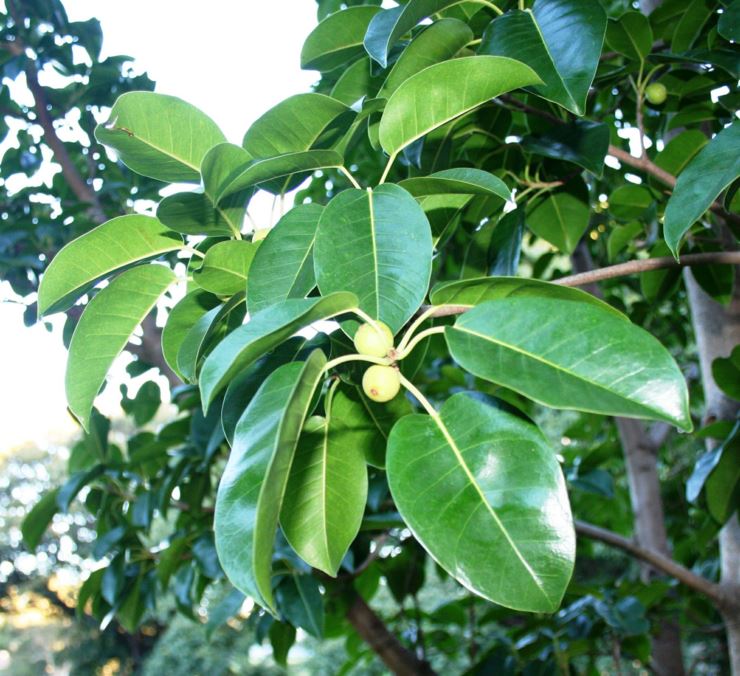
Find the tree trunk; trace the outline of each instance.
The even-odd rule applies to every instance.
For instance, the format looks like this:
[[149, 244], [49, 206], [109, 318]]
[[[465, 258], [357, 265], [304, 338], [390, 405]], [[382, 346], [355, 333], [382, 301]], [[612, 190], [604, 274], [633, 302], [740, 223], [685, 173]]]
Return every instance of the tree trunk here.
[[[711, 366], [715, 358], [727, 357], [740, 340], [740, 275], [736, 274], [735, 289], [731, 303], [726, 307], [716, 302], [700, 288], [690, 271], [686, 269], [684, 276], [689, 298], [701, 370], [705, 401], [705, 423], [717, 420], [735, 420], [740, 404], [725, 396], [714, 381]], [[729, 655], [733, 674], [740, 675], [740, 525], [736, 514], [729, 520], [720, 533], [721, 584], [726, 590], [728, 604], [722, 612], [726, 627]], [[707, 445], [710, 449], [717, 443], [710, 440]]]
[[[670, 557], [671, 553], [666, 532], [660, 482], [657, 465], [660, 442], [650, 438], [645, 424], [637, 420], [625, 418], [615, 418], [624, 457], [633, 516], [635, 538], [639, 546]], [[684, 672], [680, 627], [676, 622], [666, 619], [659, 623], [656, 634], [651, 637], [651, 667], [658, 676], [683, 676]], [[587, 272], [594, 268], [593, 261], [586, 245], [582, 242], [576, 249], [572, 258], [574, 272]], [[646, 583], [658, 573], [647, 564], [641, 563], [641, 578]], [[599, 297], [603, 296], [597, 284], [590, 284], [582, 288]]]

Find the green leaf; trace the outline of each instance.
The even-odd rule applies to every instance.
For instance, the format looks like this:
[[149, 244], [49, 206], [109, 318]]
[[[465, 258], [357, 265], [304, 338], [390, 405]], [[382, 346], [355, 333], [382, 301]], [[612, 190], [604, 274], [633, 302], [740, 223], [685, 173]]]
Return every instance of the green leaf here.
[[391, 70], [378, 93], [378, 97], [387, 98], [404, 82], [413, 75], [427, 67], [452, 58], [466, 45], [473, 40], [474, 35], [470, 28], [465, 22], [452, 18], [445, 18], [431, 24], [422, 30], [403, 51]]
[[511, 193], [507, 185], [498, 177], [488, 172], [473, 168], [454, 168], [434, 173], [427, 176], [415, 177], [403, 180], [398, 184], [415, 197], [421, 197], [438, 194], [493, 195], [507, 201], [511, 199]]
[[217, 551], [223, 569], [232, 584], [275, 614], [271, 582], [271, 564], [280, 511], [298, 439], [314, 393], [322, 375], [326, 359], [321, 351], [315, 350], [305, 363], [296, 362], [282, 366], [267, 377], [237, 425], [232, 450], [218, 488], [214, 521]]
[[658, 166], [674, 176], [678, 176], [693, 158], [708, 142], [706, 135], [702, 131], [694, 129], [685, 131], [672, 138], [656, 156], [654, 162]]
[[607, 249], [609, 261], [613, 262], [621, 251], [635, 240], [645, 230], [641, 222], [634, 221], [621, 226], [614, 227], [609, 235], [607, 243]]
[[363, 53], [363, 39], [373, 16], [380, 11], [380, 7], [363, 6], [348, 8], [328, 16], [310, 33], [303, 46], [300, 59], [302, 69], [330, 71], [341, 66], [345, 66], [355, 57]]
[[216, 243], [207, 250], [201, 267], [193, 273], [193, 280], [200, 287], [207, 291], [220, 296], [230, 296], [240, 292], [246, 292], [248, 273], [257, 248], [256, 244], [242, 240], [230, 240]]
[[204, 191], [213, 204], [219, 204], [223, 187], [247, 166], [255, 160], [248, 152], [238, 145], [230, 143], [221, 143], [210, 149], [203, 158], [201, 169], [201, 174]]
[[736, 436], [722, 445], [721, 456], [717, 462], [716, 466], [706, 479], [705, 492], [708, 509], [713, 518], [720, 524], [724, 525], [736, 510], [740, 502], [740, 439]]
[[527, 226], [538, 236], [552, 244], [564, 253], [570, 254], [574, 251], [587, 227], [589, 222], [589, 206], [569, 192], [561, 191], [550, 194], [537, 204], [527, 216], [526, 221]]
[[335, 576], [343, 559], [359, 530], [364, 511], [368, 486], [362, 430], [357, 428], [356, 419], [336, 416], [333, 399], [322, 422], [309, 421], [300, 438], [290, 473], [287, 490], [280, 517], [283, 533], [293, 549], [307, 563], [331, 576]]
[[221, 412], [221, 419], [224, 435], [231, 446], [233, 438], [237, 423], [243, 412], [261, 385], [270, 373], [280, 366], [300, 358], [302, 351], [306, 349], [306, 340], [302, 337], [296, 336], [282, 343], [274, 350], [245, 369], [234, 378], [229, 384], [225, 394]]
[[174, 307], [170, 312], [162, 332], [161, 340], [163, 356], [171, 369], [184, 381], [185, 377], [179, 369], [177, 359], [182, 344], [189, 332], [206, 313], [220, 305], [218, 299], [210, 293], [197, 289], [184, 296]]
[[518, 610], [536, 612], [556, 611], [572, 574], [575, 555], [575, 535], [563, 476], [548, 442], [534, 425], [486, 404], [463, 392], [448, 399], [437, 416], [413, 415], [401, 419], [392, 429], [388, 451], [388, 480], [396, 506], [412, 532], [435, 560], [469, 590], [498, 604]]
[[203, 363], [199, 379], [204, 412], [218, 393], [241, 371], [298, 331], [316, 321], [330, 318], [347, 311], [357, 306], [357, 297], [351, 293], [334, 293], [321, 298], [305, 299], [289, 299], [278, 305], [271, 306], [265, 310], [252, 316], [249, 322], [233, 331], [220, 342]]
[[[333, 87], [330, 93], [331, 97], [347, 105], [351, 105], [371, 95], [372, 90], [377, 88], [371, 69], [370, 59], [366, 57], [358, 60], [346, 68]], [[358, 122], [357, 116], [352, 126]]]
[[740, 43], [740, 0], [733, 0], [729, 6], [725, 8], [719, 19], [717, 28], [720, 35], [728, 40], [734, 41], [736, 43]]
[[503, 93], [528, 85], [537, 83], [539, 79], [533, 70], [524, 64], [509, 58], [490, 56], [473, 56], [455, 59], [435, 64], [415, 74], [398, 87], [389, 99], [381, 119], [379, 131], [381, 144], [384, 150], [391, 155], [395, 155], [408, 145], [435, 129]]
[[98, 141], [115, 149], [124, 164], [137, 173], [166, 182], [199, 181], [201, 160], [210, 148], [227, 140], [212, 119], [190, 104], [176, 97], [150, 92], [126, 92], [119, 97], [111, 110], [108, 122], [97, 126], [94, 134]]
[[[720, 471], [719, 466], [726, 450], [728, 456], [733, 457], [736, 451], [740, 428], [740, 420], [734, 425], [725, 439], [714, 448], [701, 455], [695, 464], [691, 475], [686, 483], [686, 499], [690, 502], [695, 502], [706, 485], [709, 478], [713, 473]], [[727, 478], [734, 477], [734, 470], [732, 470]], [[728, 468], [724, 468], [726, 473]]]
[[206, 625], [206, 635], [209, 640], [214, 631], [225, 623], [239, 612], [246, 598], [242, 592], [236, 589], [232, 589], [214, 608], [209, 606], [208, 621]]
[[521, 145], [528, 151], [542, 156], [574, 163], [593, 173], [598, 177], [602, 176], [605, 157], [607, 153], [609, 144], [609, 128], [607, 124], [584, 120], [574, 120], [571, 124], [558, 126], [554, 126], [545, 133], [537, 136], [527, 136], [522, 139]]
[[243, 139], [243, 147], [255, 158], [269, 158], [284, 154], [319, 148], [329, 148], [339, 140], [348, 127], [355, 114], [343, 103], [329, 96], [312, 92], [292, 96], [273, 107], [252, 124]]
[[641, 185], [625, 184], [615, 189], [609, 196], [608, 201], [610, 213], [616, 218], [621, 220], [628, 221], [641, 218], [654, 201], [652, 193], [645, 187]]
[[664, 237], [674, 255], [677, 256], [682, 237], [710, 206], [717, 196], [740, 175], [740, 123], [734, 122], [729, 126], [718, 133], [694, 158], [679, 176], [675, 187], [666, 207], [664, 222]]
[[388, 66], [389, 52], [402, 36], [415, 27], [419, 22], [433, 14], [440, 12], [454, 5], [459, 4], [460, 0], [410, 0], [406, 3], [383, 11], [374, 16], [368, 27], [364, 40], [365, 51], [384, 69]]
[[423, 301], [430, 280], [432, 255], [432, 242], [429, 224], [421, 208], [410, 194], [396, 185], [384, 184], [373, 190], [346, 190], [334, 197], [325, 208], [319, 222], [314, 251], [314, 259], [316, 278], [322, 295], [340, 291], [352, 291], [359, 300], [359, 307], [371, 316], [386, 323], [395, 334], [415, 312]]
[[280, 622], [273, 622], [269, 628], [268, 633], [273, 654], [273, 658], [277, 664], [287, 668], [287, 660], [289, 651], [295, 642], [296, 636], [296, 630], [292, 625]]
[[464, 305], [472, 307], [490, 300], [497, 300], [513, 297], [540, 297], [591, 304], [611, 313], [620, 319], [627, 320], [627, 317], [603, 301], [590, 294], [579, 289], [539, 280], [502, 276], [492, 276], [466, 279], [461, 281], [445, 282], [435, 285], [430, 295], [431, 303], [435, 305]]
[[74, 304], [75, 300], [92, 288], [97, 282], [114, 272], [136, 263], [157, 257], [165, 253], [182, 248], [182, 238], [171, 232], [155, 218], [141, 215], [127, 215], [115, 218], [93, 229], [69, 243], [57, 253], [43, 275], [39, 291], [38, 305], [40, 316], [65, 310]]
[[454, 326], [446, 328], [445, 335], [452, 356], [463, 368], [477, 376], [514, 390], [546, 406], [605, 414], [667, 421], [689, 432], [692, 428], [686, 385], [681, 372], [666, 349], [651, 335], [639, 327], [595, 305], [541, 297], [514, 297], [482, 303], [459, 317]]
[[25, 517], [21, 525], [21, 532], [26, 546], [32, 551], [36, 549], [40, 542], [45, 532], [58, 510], [57, 503], [57, 496], [60, 488], [55, 488], [45, 493]]
[[[258, 160], [249, 160], [235, 171], [227, 175], [224, 181], [214, 188], [214, 201], [219, 204], [226, 197], [272, 180], [280, 178], [288, 178], [295, 174], [309, 172], [323, 168], [337, 168], [343, 165], [342, 155], [332, 150], [310, 150], [299, 152], [289, 153], [266, 159]], [[220, 154], [232, 151], [229, 146], [218, 146], [208, 156], [209, 167], [220, 162]]]
[[324, 622], [324, 613], [323, 600], [318, 582], [312, 575], [292, 575], [285, 578], [276, 589], [276, 600], [281, 613], [293, 626], [304, 629], [308, 633], [317, 638], [323, 638]]
[[303, 298], [316, 286], [313, 258], [313, 248], [319, 220], [323, 211], [323, 206], [313, 203], [296, 206], [290, 210], [270, 231], [256, 253], [250, 269], [247, 290], [247, 305], [250, 313], [255, 313], [273, 304], [292, 298]]
[[610, 49], [626, 56], [631, 59], [642, 61], [651, 53], [653, 41], [653, 33], [647, 16], [639, 11], [627, 11], [617, 20], [610, 20], [607, 27], [606, 42]]
[[675, 53], [685, 51], [691, 48], [701, 32], [704, 25], [716, 9], [716, 3], [712, 0], [689, 0], [686, 5], [682, 10], [678, 23], [676, 24], [671, 43], [671, 51]]
[[607, 25], [607, 16], [600, 3], [575, 0], [536, 0], [533, 10], [512, 10], [492, 21], [483, 36], [478, 53], [516, 58], [531, 67], [541, 79], [542, 85], [531, 86], [531, 91], [562, 106], [577, 115], [584, 115], [586, 108], [586, 99], [598, 65]]
[[740, 345], [736, 345], [733, 349], [731, 353], [727, 358], [719, 357], [713, 360], [712, 365], [712, 375], [717, 385], [725, 394], [734, 399], [740, 401]]
[[161, 265], [139, 266], [122, 273], [96, 295], [87, 305], [76, 327], [70, 343], [65, 382], [69, 409], [87, 430], [94, 400], [112, 363], [125, 346], [134, 330], [154, 306], [159, 298], [175, 280], [175, 275], [169, 268]]
[[174, 231], [190, 235], [221, 236], [232, 236], [240, 231], [246, 208], [246, 204], [251, 193], [234, 195], [239, 199], [238, 203], [224, 205], [218, 208], [214, 206], [208, 196], [200, 192], [184, 192], [167, 196], [160, 203], [157, 209], [157, 218], [167, 227]]
[[[240, 292], [229, 299], [226, 303], [215, 307], [202, 315], [188, 331], [184, 337], [177, 353], [177, 362], [178, 370], [186, 382], [195, 382], [199, 364], [208, 346], [209, 342], [223, 323], [228, 319], [231, 323], [244, 321], [245, 308], [241, 306], [244, 302], [244, 292]], [[232, 314], [238, 310], [237, 314]]]

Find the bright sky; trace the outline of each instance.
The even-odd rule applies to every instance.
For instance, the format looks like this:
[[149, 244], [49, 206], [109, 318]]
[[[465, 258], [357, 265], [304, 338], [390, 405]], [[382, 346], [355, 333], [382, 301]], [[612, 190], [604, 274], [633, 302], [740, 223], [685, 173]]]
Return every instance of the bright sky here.
[[[267, 109], [292, 94], [308, 90], [318, 74], [299, 70], [299, 55], [303, 41], [316, 23], [316, 4], [311, 0], [272, 0], [258, 3], [253, 0], [210, 0], [206, 3], [192, 0], [129, 0], [124, 3], [95, 0], [63, 0], [70, 20], [83, 20], [95, 16], [101, 21], [104, 38], [103, 55], [127, 54], [157, 82], [157, 91], [181, 97], [208, 113], [221, 127], [230, 141], [239, 143], [248, 126]], [[64, 391], [64, 369], [66, 354], [61, 342], [59, 317], [52, 321], [58, 330], [49, 333], [41, 324], [29, 329], [23, 326], [21, 306], [0, 302], [0, 454], [25, 441], [43, 444], [51, 437], [58, 438], [74, 431], [75, 426], [67, 415]], [[8, 296], [6, 286], [0, 286], [0, 298]], [[118, 391], [115, 384], [108, 391]]]

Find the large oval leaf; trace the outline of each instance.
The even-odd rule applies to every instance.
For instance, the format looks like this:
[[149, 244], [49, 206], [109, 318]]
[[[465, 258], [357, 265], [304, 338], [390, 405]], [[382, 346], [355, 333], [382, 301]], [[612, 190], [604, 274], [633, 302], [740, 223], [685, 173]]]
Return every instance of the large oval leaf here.
[[319, 383], [326, 360], [322, 352], [317, 349], [304, 364], [299, 362], [281, 366], [267, 378], [237, 424], [232, 450], [218, 488], [214, 521], [215, 539], [219, 560], [227, 576], [233, 585], [275, 613], [271, 584], [271, 563], [279, 516], [291, 465], [300, 433], [315, 390]]
[[368, 54], [384, 68], [388, 66], [389, 51], [403, 35], [415, 27], [419, 22], [433, 14], [440, 12], [454, 5], [459, 4], [461, 0], [410, 0], [406, 3], [392, 8], [386, 9], [374, 16], [368, 27], [364, 40], [364, 45]]
[[363, 52], [363, 40], [368, 26], [373, 16], [380, 11], [379, 7], [366, 6], [362, 7], [351, 7], [330, 15], [320, 22], [307, 38], [302, 48], [300, 60], [302, 69], [313, 69], [323, 71], [329, 71], [342, 66], [346, 66], [350, 60]]
[[622, 319], [627, 320], [626, 316], [603, 301], [588, 293], [581, 290], [535, 279], [530, 279], [506, 276], [494, 276], [473, 278], [457, 281], [438, 283], [432, 290], [430, 297], [432, 304], [437, 305], [448, 304], [474, 306], [486, 301], [513, 297], [530, 296], [551, 298], [592, 304], [612, 313]]
[[456, 194], [497, 196], [504, 200], [511, 200], [511, 192], [506, 184], [498, 177], [488, 172], [473, 168], [454, 168], [434, 173], [427, 176], [413, 177], [402, 181], [398, 184], [415, 197], [420, 197], [438, 194]]
[[536, 426], [486, 404], [462, 392], [448, 399], [437, 416], [415, 415], [404, 417], [392, 429], [389, 441], [387, 475], [395, 504], [413, 534], [445, 570], [471, 591], [501, 605], [522, 611], [553, 612], [558, 608], [572, 573], [575, 554], [575, 537], [564, 479], [552, 450]]
[[531, 87], [532, 91], [578, 115], [585, 114], [586, 98], [598, 65], [607, 25], [607, 16], [600, 3], [577, 0], [536, 0], [533, 10], [512, 10], [494, 20], [484, 33], [479, 53], [517, 58], [532, 68], [544, 83]]
[[680, 175], [666, 208], [664, 222], [664, 236], [672, 252], [677, 255], [682, 237], [710, 206], [722, 190], [740, 175], [740, 123], [735, 122], [718, 134], [701, 150]]
[[359, 530], [364, 511], [368, 487], [367, 471], [363, 441], [363, 431], [355, 418], [338, 415], [333, 400], [322, 424], [310, 424], [301, 436], [290, 473], [287, 490], [280, 517], [284, 535], [298, 555], [310, 565], [334, 577], [343, 559]]
[[257, 249], [259, 245], [243, 240], [231, 240], [216, 243], [207, 250], [201, 266], [193, 274], [193, 281], [203, 289], [220, 296], [229, 296], [241, 292], [246, 292], [248, 274]]
[[278, 305], [274, 305], [252, 316], [249, 322], [235, 330], [222, 340], [204, 362], [199, 377], [199, 383], [204, 410], [206, 410], [217, 394], [241, 371], [299, 330], [318, 320], [327, 319], [357, 307], [357, 297], [351, 293], [334, 293], [321, 298], [307, 299], [289, 299]]
[[232, 204], [216, 207], [205, 193], [198, 192], [183, 192], [167, 196], [159, 204], [157, 210], [157, 217], [164, 225], [173, 230], [184, 234], [214, 236], [235, 236], [240, 232], [250, 194], [243, 195], [244, 199], [236, 200]]
[[75, 329], [70, 343], [65, 382], [69, 408], [87, 430], [94, 400], [112, 363], [125, 346], [134, 330], [154, 306], [159, 298], [175, 279], [174, 273], [167, 267], [160, 265], [137, 266], [122, 273], [96, 295], [87, 305]]
[[510, 58], [491, 56], [474, 56], [455, 59], [432, 65], [406, 80], [391, 96], [382, 115], [379, 131], [381, 145], [388, 154], [395, 155], [406, 146], [438, 127], [505, 92], [540, 82], [539, 78], [529, 66]]
[[54, 257], [43, 275], [39, 290], [38, 305], [40, 316], [66, 310], [97, 282], [114, 272], [138, 262], [153, 258], [182, 247], [182, 238], [170, 231], [155, 218], [141, 215], [128, 215], [115, 218], [91, 230], [69, 243]]
[[97, 126], [94, 134], [98, 141], [115, 149], [126, 166], [140, 174], [166, 182], [189, 181], [200, 181], [200, 163], [206, 152], [215, 145], [226, 141], [225, 137], [213, 120], [195, 107], [176, 97], [150, 92], [128, 92], [119, 97], [111, 110], [108, 122]]
[[312, 92], [295, 95], [284, 100], [272, 108], [255, 121], [246, 133], [243, 140], [243, 147], [255, 158], [268, 158], [287, 153], [298, 152], [318, 148], [329, 148], [343, 135], [355, 114], [344, 104], [332, 97]]
[[429, 66], [452, 58], [466, 45], [473, 40], [473, 32], [465, 22], [451, 18], [446, 18], [435, 22], [419, 33], [404, 50], [388, 75], [378, 93], [378, 97], [387, 98], [404, 82], [413, 75]]
[[316, 285], [313, 260], [313, 248], [319, 220], [324, 208], [320, 205], [312, 203], [297, 206], [288, 212], [270, 231], [256, 253], [249, 272], [249, 281], [247, 289], [247, 303], [250, 313], [256, 313], [268, 306], [292, 298], [304, 298]]
[[396, 185], [384, 184], [373, 190], [347, 190], [334, 197], [324, 210], [319, 223], [314, 252], [316, 278], [322, 294], [349, 290], [358, 296], [360, 308], [373, 317], [386, 323], [395, 334], [420, 306], [426, 293], [431, 273], [432, 245], [430, 226], [423, 211], [409, 193]]
[[465, 369], [477, 376], [507, 387], [548, 406], [605, 414], [668, 421], [685, 430], [692, 429], [686, 384], [679, 369], [666, 349], [646, 331], [595, 305], [542, 297], [514, 297], [482, 303], [459, 317], [454, 326], [446, 327], [445, 334], [452, 357]]
[[557, 247], [561, 251], [569, 254], [574, 251], [583, 234], [588, 226], [590, 213], [588, 204], [569, 192], [562, 191], [550, 194], [541, 201], [527, 214], [526, 223], [530, 230], [543, 239]]
[[173, 307], [169, 314], [161, 335], [162, 353], [168, 365], [182, 380], [186, 380], [185, 376], [180, 372], [177, 362], [179, 350], [189, 332], [205, 314], [220, 304], [215, 296], [200, 289], [196, 289], [185, 296]]

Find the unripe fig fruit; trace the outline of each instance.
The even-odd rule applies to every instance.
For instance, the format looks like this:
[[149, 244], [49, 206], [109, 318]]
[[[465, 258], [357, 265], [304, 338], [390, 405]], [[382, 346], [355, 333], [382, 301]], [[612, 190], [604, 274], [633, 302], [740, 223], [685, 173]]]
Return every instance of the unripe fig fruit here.
[[385, 357], [393, 346], [393, 335], [389, 327], [381, 321], [375, 321], [380, 331], [372, 325], [368, 323], [362, 324], [358, 329], [354, 338], [354, 344], [358, 354], [379, 357]]
[[262, 240], [266, 238], [272, 228], [257, 228], [253, 233], [251, 242], [257, 242]]
[[399, 392], [401, 384], [398, 370], [390, 366], [378, 365], [372, 365], [365, 372], [363, 376], [362, 383], [363, 389], [366, 395], [373, 401], [381, 403], [387, 402], [394, 398]]
[[667, 88], [662, 83], [654, 82], [647, 86], [645, 93], [647, 100], [654, 105], [659, 105], [665, 102], [667, 95]]

